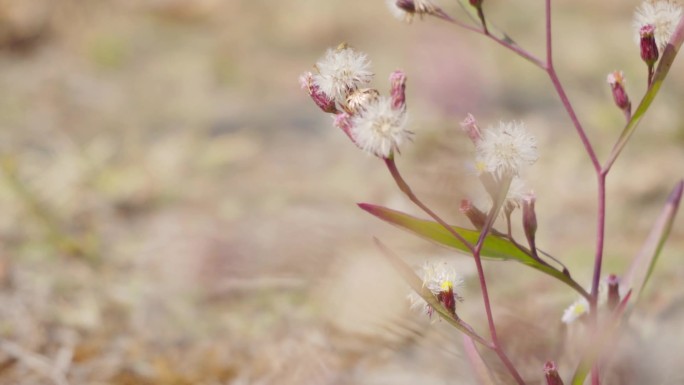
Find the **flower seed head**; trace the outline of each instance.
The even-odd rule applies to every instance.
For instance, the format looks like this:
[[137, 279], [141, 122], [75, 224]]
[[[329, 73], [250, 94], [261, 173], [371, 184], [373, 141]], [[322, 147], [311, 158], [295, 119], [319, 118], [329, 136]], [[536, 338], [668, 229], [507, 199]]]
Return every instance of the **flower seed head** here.
[[511, 122], [507, 123], [501, 122], [497, 128], [490, 128], [484, 131], [481, 139], [476, 145], [476, 155], [478, 168], [492, 174], [499, 180], [505, 175], [512, 176], [518, 175], [524, 166], [533, 164], [538, 159], [537, 144], [536, 139], [526, 131], [524, 124], [521, 122]]
[[344, 102], [348, 94], [355, 90], [361, 85], [367, 84], [372, 80], [373, 74], [370, 70], [370, 61], [366, 54], [358, 52], [343, 44], [336, 49], [328, 49], [324, 57], [316, 63], [315, 67], [319, 73], [313, 75], [314, 82], [325, 95], [329, 98], [340, 102]]
[[348, 110], [351, 114], [355, 114], [359, 113], [364, 110], [365, 106], [370, 104], [378, 99], [380, 95], [378, 91], [374, 89], [366, 88], [362, 88], [354, 91], [349, 94], [346, 99], [346, 105]]
[[407, 123], [406, 112], [402, 110], [395, 110], [392, 106], [392, 101], [390, 98], [381, 96], [365, 105], [363, 110], [358, 114], [353, 116], [351, 132], [355, 142], [360, 148], [369, 153], [382, 158], [388, 158], [393, 151], [398, 151], [400, 146], [405, 142], [412, 139], [413, 133], [407, 129]]
[[654, 29], [654, 37], [658, 48], [662, 51], [665, 47], [674, 31], [682, 15], [682, 7], [673, 0], [646, 0], [635, 10], [633, 21], [635, 42], [640, 45], [642, 38], [641, 29], [646, 25], [651, 25]]
[[[426, 262], [421, 269], [421, 274], [423, 281], [423, 286], [429, 290], [434, 295], [435, 295], [442, 305], [455, 315], [455, 309], [456, 303], [464, 300], [455, 290], [462, 286], [463, 281], [456, 271], [445, 263], [440, 263]], [[422, 308], [425, 313], [431, 317], [435, 310], [420, 296], [417, 293], [413, 292], [407, 296], [411, 303], [411, 308]]]

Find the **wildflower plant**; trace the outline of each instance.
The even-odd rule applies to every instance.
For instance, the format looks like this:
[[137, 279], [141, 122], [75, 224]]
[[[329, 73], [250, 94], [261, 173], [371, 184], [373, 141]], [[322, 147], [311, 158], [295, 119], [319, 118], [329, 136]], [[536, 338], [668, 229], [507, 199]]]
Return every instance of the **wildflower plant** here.
[[[409, 297], [413, 307], [418, 307], [430, 317], [439, 317], [464, 334], [464, 348], [482, 383], [495, 383], [476, 346], [493, 351], [508, 372], [506, 383], [527, 384], [532, 383], [563, 384], [557, 363], [562, 357], [554, 357], [539, 369], [535, 379], [524, 379], [500, 340], [488, 290], [483, 260], [516, 261], [561, 282], [578, 297], [557, 319], [566, 329], [577, 322], [584, 322], [586, 347], [578, 361], [563, 370], [573, 374], [565, 380], [574, 385], [582, 385], [589, 376], [593, 385], [602, 383], [601, 369], [610, 359], [610, 349], [638, 300], [653, 270], [664, 243], [668, 237], [684, 188], [684, 182], [678, 181], [643, 246], [623, 275], [610, 274], [602, 280], [606, 218], [606, 180], [609, 172], [657, 95], [684, 40], [684, 16], [681, 6], [672, 0], [646, 0], [635, 10], [633, 25], [640, 56], [647, 66], [648, 84], [635, 110], [625, 87], [626, 75], [618, 69], [607, 76], [615, 105], [624, 113], [626, 123], [608, 155], [601, 160], [578, 117], [557, 74], [553, 59], [551, 0], [545, 0], [545, 56], [538, 57], [521, 47], [486, 18], [482, 0], [457, 0], [471, 21], [464, 21], [445, 12], [434, 0], [387, 0], [390, 12], [399, 19], [406, 22], [433, 17], [466, 31], [482, 35], [529, 62], [547, 75], [572, 123], [595, 173], [597, 186], [596, 239], [592, 278], [588, 288], [576, 281], [569, 270], [558, 258], [538, 248], [536, 237], [538, 225], [535, 207], [537, 195], [524, 187], [524, 169], [533, 165], [539, 157], [538, 141], [522, 121], [502, 121], [482, 126], [471, 113], [462, 121], [463, 139], [472, 141], [474, 172], [481, 182], [484, 197], [461, 198], [460, 212], [472, 223], [472, 229], [450, 225], [417, 196], [403, 177], [396, 163], [396, 157], [414, 137], [408, 117], [405, 91], [408, 75], [400, 70], [389, 75], [391, 87], [387, 94], [372, 88], [371, 62], [366, 55], [345, 44], [329, 50], [300, 80], [302, 87], [321, 110], [331, 115], [333, 125], [343, 131], [356, 146], [384, 163], [397, 186], [428, 218], [420, 218], [375, 204], [359, 203], [360, 208], [377, 217], [412, 233], [473, 257], [487, 321], [488, 337], [479, 333], [483, 326], [473, 327], [458, 315], [462, 281], [457, 271], [447, 265], [428, 262], [417, 272], [379, 240], [374, 240], [382, 254], [414, 291]], [[525, 240], [516, 239], [511, 228], [515, 219], [521, 222]], [[494, 226], [499, 217], [506, 221], [506, 227], [500, 230]]]

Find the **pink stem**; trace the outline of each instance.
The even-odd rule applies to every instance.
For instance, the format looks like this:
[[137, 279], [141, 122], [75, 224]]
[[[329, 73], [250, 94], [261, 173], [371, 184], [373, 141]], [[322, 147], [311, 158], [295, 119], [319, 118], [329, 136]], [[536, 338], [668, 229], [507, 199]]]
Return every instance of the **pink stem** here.
[[519, 385], [525, 385], [524, 381], [502, 349], [498, 339], [494, 322], [483, 268], [481, 260], [481, 252], [486, 236], [493, 224], [493, 220], [488, 220], [480, 235], [477, 243], [474, 247], [420, 200], [412, 191], [401, 175], [392, 156], [384, 159], [386, 165], [396, 183], [402, 192], [415, 204], [419, 207], [467, 247], [475, 259], [486, 313], [493, 346], [488, 346], [495, 351], [503, 363]]

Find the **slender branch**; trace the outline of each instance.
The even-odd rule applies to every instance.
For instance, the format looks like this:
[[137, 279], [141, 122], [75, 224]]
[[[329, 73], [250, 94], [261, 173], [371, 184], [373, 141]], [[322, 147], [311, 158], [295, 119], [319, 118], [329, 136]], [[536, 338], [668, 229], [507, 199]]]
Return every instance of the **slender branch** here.
[[655, 98], [670, 70], [679, 50], [684, 42], [684, 16], [683, 14], [676, 28], [662, 54], [657, 68], [654, 73], [652, 83], [646, 92], [614, 146], [608, 158], [603, 167], [604, 170], [609, 170], [633, 134], [642, 118]]
[[516, 44], [511, 39], [503, 39], [493, 34], [490, 30], [483, 27], [481, 28], [471, 26], [450, 17], [450, 16], [443, 14], [445, 15], [436, 15], [438, 18], [455, 25], [488, 38], [494, 41], [505, 48], [510, 50], [519, 56], [527, 60], [536, 66], [542, 69], [545, 69], [545, 65], [543, 61]]
[[513, 364], [508, 357], [504, 352], [498, 344], [495, 350], [498, 356], [519, 385], [524, 385], [526, 384], [524, 380], [520, 375], [515, 368]]
[[[491, 212], [487, 221], [481, 232], [476, 246], [474, 246], [467, 241], [450, 226], [420, 200], [412, 191], [401, 175], [397, 167], [393, 155], [384, 159], [386, 165], [397, 185], [400, 189], [411, 201], [419, 207], [467, 247], [474, 257], [476, 264], [486, 312], [493, 346], [485, 345], [494, 350], [519, 385], [525, 385], [524, 381], [502, 349], [499, 342], [491, 310], [491, 306], [487, 289], [480, 253], [487, 234], [492, 227], [495, 218], [503, 200], [500, 197]], [[503, 198], [505, 196], [507, 189], [503, 190]]]
[[[553, 63], [551, 9], [551, 0], [545, 0], [546, 36], [546, 46], [547, 56], [546, 71], [550, 78], [560, 98], [562, 103], [573, 123], [583, 145], [591, 161], [598, 180], [598, 205], [596, 238], [596, 251], [594, 261], [594, 274], [593, 274], [591, 295], [589, 301], [593, 327], [596, 331], [598, 313], [597, 308], [598, 288], [600, 279], [603, 253], [605, 230], [605, 188], [606, 174], [602, 172], [602, 167], [590, 142], [572, 106], [558, 77]], [[592, 367], [592, 385], [600, 385], [599, 369], [597, 364]]]
[[442, 226], [452, 235], [461, 242], [464, 246], [468, 248], [471, 253], [475, 250], [473, 245], [465, 239], [420, 200], [413, 192], [408, 184], [404, 180], [396, 166], [393, 155], [384, 159], [386, 165], [397, 185], [404, 194], [415, 204]]
[[574, 126], [591, 161], [596, 172], [599, 173], [601, 169], [601, 165], [589, 140], [568, 98], [555, 70], [553, 62], [552, 39], [551, 6], [551, 0], [545, 0], [546, 38], [546, 62], [545, 69], [551, 80], [555, 89], [559, 96], [563, 105], [572, 121]]

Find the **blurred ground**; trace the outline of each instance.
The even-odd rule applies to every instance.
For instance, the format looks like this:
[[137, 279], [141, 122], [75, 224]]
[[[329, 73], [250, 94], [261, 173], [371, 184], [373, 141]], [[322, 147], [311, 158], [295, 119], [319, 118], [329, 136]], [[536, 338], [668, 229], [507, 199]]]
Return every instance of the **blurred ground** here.
[[[0, 310], [0, 384], [420, 384], [474, 383], [460, 348], [460, 337], [442, 323], [432, 324], [406, 308], [406, 288], [385, 265], [372, 245], [371, 235], [379, 236], [408, 261], [418, 264], [428, 258], [447, 258], [461, 265], [468, 286], [461, 314], [484, 333], [481, 305], [471, 260], [410, 237], [363, 214], [354, 204], [364, 200], [416, 213], [392, 184], [381, 163], [358, 152], [298, 88], [297, 79], [327, 49], [344, 40], [373, 58], [377, 88], [387, 89], [389, 72], [402, 67], [408, 74], [408, 104], [417, 140], [402, 153], [400, 165], [418, 193], [455, 222], [462, 222], [456, 207], [474, 184], [464, 165], [471, 151], [457, 124], [470, 111], [485, 125], [511, 119], [524, 120], [540, 141], [541, 159], [526, 178], [538, 195], [539, 243], [566, 262], [580, 282], [589, 283], [594, 236], [595, 185], [588, 161], [545, 75], [487, 41], [432, 20], [405, 25], [392, 19], [382, 1], [155, 0], [92, 2], [77, 0], [0, 0], [0, 208]], [[558, 71], [599, 153], [605, 157], [620, 129], [622, 116], [613, 106], [604, 75], [617, 68], [624, 69], [634, 104], [642, 93], [646, 73], [631, 36], [631, 13], [636, 2], [563, 1], [554, 6]], [[663, 91], [610, 176], [606, 272], [620, 273], [638, 248], [670, 190], [684, 171], [683, 64], [679, 57]], [[574, 297], [564, 287], [520, 266], [487, 264], [498, 319], [515, 361], [536, 381], [541, 363], [549, 358], [561, 312]], [[630, 366], [632, 381], [657, 383], [650, 374], [657, 371], [665, 383], [680, 383], [671, 372], [679, 365], [663, 346], [681, 346], [682, 265], [678, 262], [684, 242], [684, 225], [678, 218], [634, 334], [652, 338], [651, 343], [631, 342], [659, 363], [634, 361], [629, 348], [615, 371], [619, 377]], [[528, 49], [540, 55], [543, 48], [541, 3], [486, 1], [488, 15]], [[515, 337], [531, 327], [540, 338], [523, 341]], [[574, 364], [570, 357], [561, 371], [568, 372]]]

